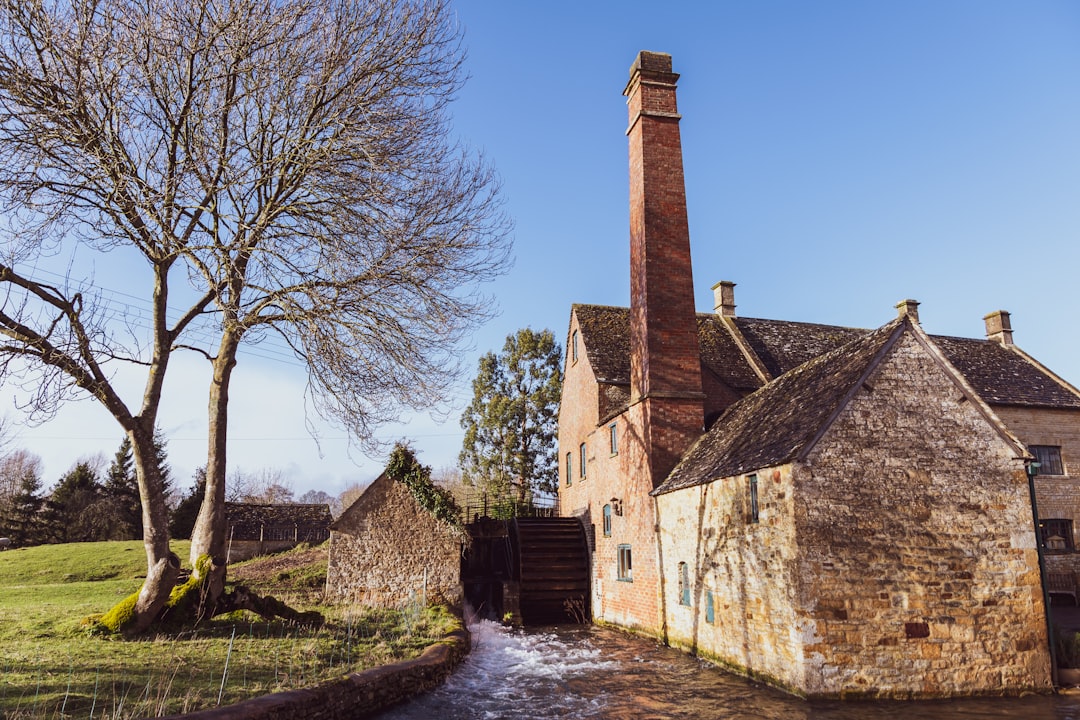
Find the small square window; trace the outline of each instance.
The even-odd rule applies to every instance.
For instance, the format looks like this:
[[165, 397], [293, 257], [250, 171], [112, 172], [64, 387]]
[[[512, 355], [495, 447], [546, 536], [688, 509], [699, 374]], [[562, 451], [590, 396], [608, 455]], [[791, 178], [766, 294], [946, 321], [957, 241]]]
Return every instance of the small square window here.
[[572, 453], [567, 452], [566, 455], [566, 466], [565, 470], [566, 486], [568, 487], [572, 485], [573, 462], [573, 458]]
[[610, 451], [611, 455], [616, 455], [618, 452], [618, 443], [617, 424], [613, 423], [609, 425]]
[[758, 485], [757, 474], [747, 476], [749, 496], [749, 504], [750, 502], [748, 521], [751, 523], [758, 523], [760, 519], [759, 514]]
[[610, 504], [603, 505], [603, 535], [610, 538], [612, 530], [612, 508]]
[[582, 443], [579, 448], [580, 458], [580, 477], [584, 479], [586, 476], [587, 469], [586, 464], [586, 444]]
[[1071, 519], [1040, 519], [1039, 524], [1042, 544], [1044, 549], [1049, 552], [1072, 552], [1075, 548], [1073, 538], [1073, 523]]
[[1037, 472], [1038, 475], [1065, 475], [1059, 446], [1033, 445], [1029, 447], [1039, 465]]
[[632, 582], [632, 566], [631, 545], [618, 545], [617, 556], [617, 579], [621, 581]]

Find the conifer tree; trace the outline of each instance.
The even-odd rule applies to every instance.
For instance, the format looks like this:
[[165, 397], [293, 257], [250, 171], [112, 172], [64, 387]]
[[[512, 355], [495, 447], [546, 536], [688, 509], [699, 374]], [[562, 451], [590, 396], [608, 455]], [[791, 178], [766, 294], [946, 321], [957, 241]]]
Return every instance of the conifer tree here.
[[48, 536], [51, 541], [60, 543], [91, 541], [108, 538], [110, 519], [95, 511], [93, 507], [101, 499], [102, 491], [96, 472], [88, 461], [80, 461], [62, 478], [45, 503]]
[[189, 494], [183, 497], [171, 515], [169, 531], [172, 537], [186, 539], [190, 537], [205, 495], [206, 485], [206, 470], [204, 466], [196, 469], [194, 476], [195, 483]]
[[142, 539], [141, 505], [134, 465], [130, 440], [125, 436], [108, 469], [104, 490], [105, 495], [111, 499], [116, 512], [116, 532], [120, 539]]
[[519, 502], [525, 502], [535, 491], [554, 492], [558, 474], [556, 452], [557, 415], [562, 383], [562, 350], [549, 329], [538, 332], [526, 328], [508, 336], [501, 354], [488, 353], [480, 359], [477, 375], [473, 382], [474, 399], [461, 418], [461, 426], [466, 432], [459, 460], [463, 481], [499, 495], [513, 493]]
[[36, 467], [30, 466], [23, 474], [17, 491], [12, 497], [3, 521], [3, 531], [13, 542], [16, 547], [34, 545], [42, 542], [42, 521], [40, 514], [44, 501], [41, 495], [41, 481], [38, 476]]

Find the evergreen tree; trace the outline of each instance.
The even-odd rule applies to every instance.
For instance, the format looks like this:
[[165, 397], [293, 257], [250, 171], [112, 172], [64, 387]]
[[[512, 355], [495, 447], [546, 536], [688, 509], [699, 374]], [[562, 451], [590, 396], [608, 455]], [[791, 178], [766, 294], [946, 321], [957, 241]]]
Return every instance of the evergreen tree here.
[[508, 336], [501, 354], [488, 353], [480, 359], [478, 373], [473, 382], [474, 399], [461, 418], [461, 426], [466, 432], [459, 461], [464, 481], [498, 494], [513, 492], [522, 503], [535, 491], [553, 492], [556, 487], [558, 475], [556, 451], [557, 416], [562, 380], [561, 373], [562, 351], [549, 329], [538, 333], [526, 328]]
[[194, 477], [195, 483], [190, 493], [181, 500], [171, 515], [169, 531], [171, 537], [179, 539], [189, 539], [193, 529], [202, 503], [205, 495], [206, 485], [206, 471], [204, 466], [195, 470]]
[[109, 517], [102, 517], [102, 507], [95, 507], [102, 498], [102, 489], [95, 471], [89, 462], [81, 461], [63, 477], [45, 502], [48, 538], [54, 542], [78, 542], [108, 539], [112, 522]]
[[42, 526], [40, 514], [44, 500], [40, 494], [41, 484], [36, 467], [30, 467], [24, 472], [17, 491], [12, 497], [3, 521], [3, 531], [17, 547], [39, 544], [42, 540]]
[[141, 504], [132, 454], [130, 439], [125, 436], [107, 471], [104, 493], [112, 502], [115, 507], [117, 539], [142, 539], [142, 531]]

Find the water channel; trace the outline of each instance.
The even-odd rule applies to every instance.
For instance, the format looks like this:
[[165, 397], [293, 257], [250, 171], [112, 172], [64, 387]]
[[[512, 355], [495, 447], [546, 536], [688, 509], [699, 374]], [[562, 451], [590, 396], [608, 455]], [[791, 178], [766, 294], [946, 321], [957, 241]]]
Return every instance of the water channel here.
[[914, 702], [807, 702], [736, 676], [683, 653], [642, 638], [599, 627], [567, 627], [512, 630], [487, 620], [471, 625], [473, 649], [461, 668], [439, 689], [378, 716], [382, 720], [478, 720], [572, 718], [608, 718], [616, 720], [660, 720], [669, 718], [782, 720], [865, 720], [877, 718], [900, 720], [1080, 720], [1080, 694], [1015, 698], [993, 698]]

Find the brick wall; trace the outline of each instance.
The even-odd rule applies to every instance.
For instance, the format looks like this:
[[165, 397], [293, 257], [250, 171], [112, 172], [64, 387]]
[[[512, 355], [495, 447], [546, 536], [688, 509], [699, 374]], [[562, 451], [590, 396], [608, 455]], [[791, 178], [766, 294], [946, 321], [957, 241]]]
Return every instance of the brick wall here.
[[[925, 697], [1049, 689], [1049, 661], [1034, 539], [1024, 473], [1014, 449], [960, 392], [912, 335], [906, 335], [822, 437], [804, 464], [758, 472], [759, 523], [747, 523], [747, 477], [728, 478], [658, 497], [666, 612], [672, 640], [804, 694]], [[680, 604], [678, 565], [688, 562], [691, 577], [691, 605]], [[705, 590], [714, 591], [715, 623], [705, 619]]]
[[[563, 515], [582, 517], [593, 539], [591, 608], [595, 619], [633, 628], [652, 635], [663, 635], [659, 607], [659, 579], [656, 569], [656, 543], [654, 505], [648, 494], [652, 487], [648, 474], [642, 471], [646, 462], [640, 403], [601, 424], [598, 410], [600, 387], [582, 349], [577, 363], [568, 356], [564, 372], [563, 401], [560, 406], [559, 427], [560, 468], [560, 507]], [[632, 564], [632, 582], [618, 580], [618, 545], [630, 545]], [[605, 536], [603, 530], [603, 508], [615, 498], [621, 503], [622, 515], [612, 514], [611, 535]], [[587, 473], [585, 479], [580, 477], [579, 447], [584, 442], [586, 446]], [[611, 453], [610, 424], [616, 425], [617, 453]], [[572, 453], [571, 482], [566, 479], [566, 452]], [[577, 317], [571, 317], [570, 333], [577, 329]]]
[[342, 515], [332, 526], [327, 577], [327, 594], [329, 598], [371, 605], [397, 607], [426, 592], [427, 603], [439, 602], [460, 608], [463, 591], [460, 577], [462, 536], [418, 505], [405, 485], [382, 475]]

